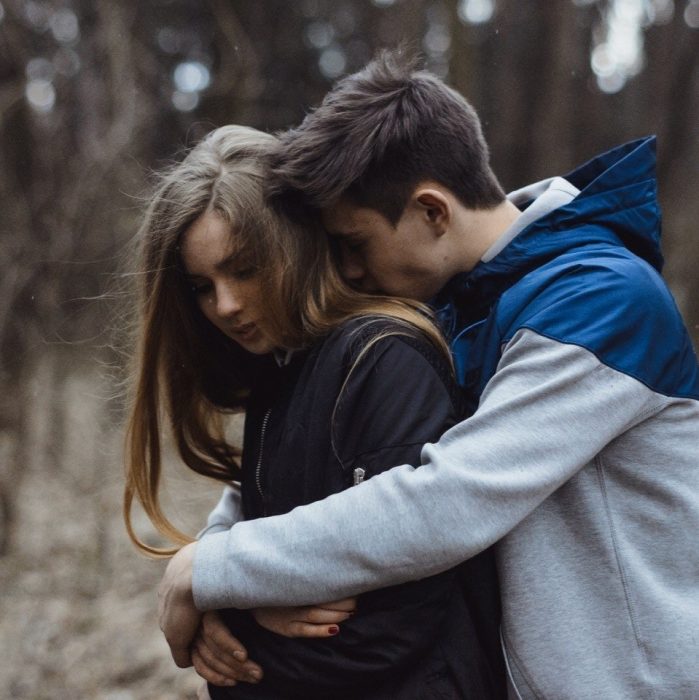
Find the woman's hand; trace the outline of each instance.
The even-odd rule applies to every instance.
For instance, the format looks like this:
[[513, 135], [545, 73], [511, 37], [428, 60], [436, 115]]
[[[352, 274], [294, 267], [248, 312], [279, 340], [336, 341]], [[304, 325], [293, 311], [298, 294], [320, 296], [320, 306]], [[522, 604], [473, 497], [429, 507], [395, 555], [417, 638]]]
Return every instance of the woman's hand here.
[[246, 649], [231, 633], [216, 611], [210, 611], [203, 614], [202, 621], [191, 647], [191, 656], [195, 670], [201, 677], [217, 686], [233, 686], [240, 682], [256, 683], [263, 677], [262, 669], [256, 664], [248, 659]]
[[[206, 680], [217, 686], [233, 686], [240, 682], [256, 683], [263, 677], [263, 670], [248, 658], [246, 648], [231, 634], [216, 611], [210, 611], [203, 614], [200, 627], [190, 648], [192, 662], [197, 673]], [[315, 606], [262, 608], [251, 611], [258, 624], [275, 633], [288, 637], [326, 638], [339, 633], [339, 624], [349, 618], [356, 608], [356, 597]]]
[[317, 606], [285, 607], [276, 607], [258, 608], [251, 611], [257, 623], [268, 630], [287, 637], [324, 638], [333, 636], [339, 632], [339, 624], [348, 619], [354, 612], [356, 608], [356, 598], [348, 598], [343, 600], [327, 603]]

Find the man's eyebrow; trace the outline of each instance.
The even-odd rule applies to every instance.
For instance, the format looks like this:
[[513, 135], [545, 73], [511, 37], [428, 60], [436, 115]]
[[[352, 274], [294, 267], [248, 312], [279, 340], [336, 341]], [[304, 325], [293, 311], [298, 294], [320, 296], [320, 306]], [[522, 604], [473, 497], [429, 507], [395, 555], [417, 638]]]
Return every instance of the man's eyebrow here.
[[331, 230], [327, 230], [328, 234], [333, 237], [340, 237], [345, 238], [352, 237], [356, 237], [360, 235], [358, 231], [354, 230], [346, 231]]

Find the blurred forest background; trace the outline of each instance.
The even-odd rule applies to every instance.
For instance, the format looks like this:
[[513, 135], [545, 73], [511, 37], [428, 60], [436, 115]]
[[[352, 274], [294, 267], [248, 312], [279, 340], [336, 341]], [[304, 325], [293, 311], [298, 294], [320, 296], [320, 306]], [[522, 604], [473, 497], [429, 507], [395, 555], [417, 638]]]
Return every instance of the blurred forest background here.
[[[129, 341], [125, 334], [129, 257], [152, 170], [164, 165], [216, 125], [235, 122], [275, 131], [296, 124], [337, 78], [362, 66], [377, 49], [406, 40], [423, 52], [427, 67], [468, 96], [482, 116], [496, 171], [508, 189], [566, 171], [604, 149], [645, 134], [657, 133], [666, 274], [696, 343], [699, 338], [699, 196], [699, 0], [26, 0], [0, 0], [0, 579], [0, 648], [0, 698], [104, 698], [111, 700], [194, 697], [194, 673], [175, 669], [157, 630], [154, 589], [163, 565], [140, 558], [128, 543], [121, 522], [121, 384]], [[219, 491], [206, 483], [187, 488], [187, 501], [169, 499], [179, 524], [194, 533]], [[173, 463], [172, 493], [191, 482]]]

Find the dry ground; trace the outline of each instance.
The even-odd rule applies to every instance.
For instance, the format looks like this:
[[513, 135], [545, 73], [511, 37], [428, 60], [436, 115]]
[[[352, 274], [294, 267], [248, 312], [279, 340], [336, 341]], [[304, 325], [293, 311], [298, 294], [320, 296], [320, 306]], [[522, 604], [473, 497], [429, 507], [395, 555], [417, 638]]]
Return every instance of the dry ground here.
[[[12, 477], [10, 486], [17, 508], [11, 553], [0, 559], [0, 635], [0, 699], [50, 700], [180, 700], [194, 698], [199, 681], [192, 671], [175, 668], [157, 626], [155, 588], [165, 564], [141, 557], [128, 541], [121, 519], [122, 471], [119, 430], [109, 418], [98, 375], [70, 377], [63, 390], [65, 424], [60, 450], [50, 443], [52, 411], [42, 401], [40, 372], [34, 393], [32, 442], [27, 465]], [[177, 523], [194, 533], [218, 495], [219, 487], [195, 476], [193, 481], [182, 470], [168, 485], [168, 492], [187, 496], [173, 499]], [[0, 457], [6, 461], [9, 450], [0, 440]]]

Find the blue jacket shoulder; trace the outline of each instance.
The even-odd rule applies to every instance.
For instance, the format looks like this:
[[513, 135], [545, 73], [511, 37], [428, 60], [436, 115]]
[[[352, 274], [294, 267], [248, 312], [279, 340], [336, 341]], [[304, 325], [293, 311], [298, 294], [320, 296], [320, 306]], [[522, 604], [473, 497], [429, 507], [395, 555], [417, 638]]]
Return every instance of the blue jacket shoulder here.
[[506, 343], [520, 329], [527, 328], [556, 341], [578, 345], [595, 354], [602, 363], [637, 379], [653, 390], [671, 396], [699, 398], [699, 372], [689, 336], [671, 294], [662, 278], [653, 267], [624, 248], [592, 245], [578, 247], [542, 266], [523, 278], [501, 297], [496, 314], [501, 337]]

